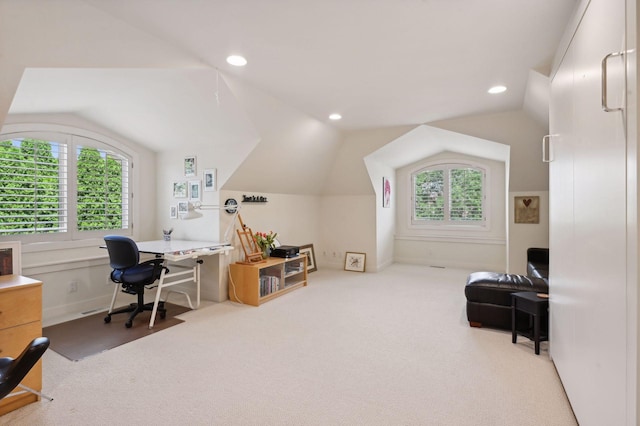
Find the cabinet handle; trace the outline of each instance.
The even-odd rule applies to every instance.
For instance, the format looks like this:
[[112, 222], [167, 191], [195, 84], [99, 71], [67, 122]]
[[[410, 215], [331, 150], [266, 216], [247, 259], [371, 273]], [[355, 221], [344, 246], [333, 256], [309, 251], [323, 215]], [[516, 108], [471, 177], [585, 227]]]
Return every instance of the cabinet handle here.
[[550, 135], [545, 135], [542, 139], [542, 161], [545, 163], [549, 163], [554, 160], [553, 159], [551, 153], [551, 151], [550, 140], [553, 135], [549, 134]]
[[622, 107], [614, 108], [610, 108], [607, 104], [607, 65], [608, 59], [614, 57], [619, 56], [623, 56], [626, 52], [615, 52], [606, 55], [603, 59], [601, 65], [602, 69], [601, 78], [602, 79], [601, 86], [601, 93], [602, 97], [601, 102], [602, 107], [605, 112], [609, 112], [622, 111], [623, 109]]

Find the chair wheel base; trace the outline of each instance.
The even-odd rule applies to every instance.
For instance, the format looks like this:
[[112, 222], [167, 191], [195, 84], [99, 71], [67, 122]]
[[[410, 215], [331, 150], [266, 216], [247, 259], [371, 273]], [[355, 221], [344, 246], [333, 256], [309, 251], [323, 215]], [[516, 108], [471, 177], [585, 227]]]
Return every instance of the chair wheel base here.
[[109, 315], [104, 318], [104, 323], [108, 323], [107, 324], [111, 322], [111, 316]]

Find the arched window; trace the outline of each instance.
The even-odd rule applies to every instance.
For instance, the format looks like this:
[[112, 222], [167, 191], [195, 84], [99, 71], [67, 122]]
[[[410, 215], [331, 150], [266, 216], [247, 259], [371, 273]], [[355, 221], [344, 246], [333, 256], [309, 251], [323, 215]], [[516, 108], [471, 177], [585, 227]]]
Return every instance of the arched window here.
[[482, 168], [465, 164], [437, 164], [420, 169], [412, 174], [412, 225], [466, 225], [483, 226], [486, 220], [485, 207], [485, 185], [486, 171]]
[[57, 132], [38, 132], [23, 131], [0, 135], [0, 169], [4, 170], [0, 177], [0, 237], [9, 237], [28, 242], [58, 240], [70, 240], [96, 237], [115, 232], [130, 234], [131, 210], [130, 206], [131, 192], [129, 175], [132, 162], [130, 156], [103, 141], [88, 137]]

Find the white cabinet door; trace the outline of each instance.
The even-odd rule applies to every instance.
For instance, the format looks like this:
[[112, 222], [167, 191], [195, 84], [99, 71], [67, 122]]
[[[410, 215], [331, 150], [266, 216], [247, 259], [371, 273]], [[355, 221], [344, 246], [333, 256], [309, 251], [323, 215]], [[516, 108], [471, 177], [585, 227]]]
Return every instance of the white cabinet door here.
[[[591, 0], [560, 69], [552, 81], [551, 129], [554, 160], [550, 167], [550, 231], [551, 353], [580, 425], [627, 424], [626, 359], [626, 172], [626, 156], [623, 112], [604, 112], [601, 106], [601, 61], [607, 54], [624, 50], [624, 0]], [[624, 88], [623, 57], [614, 57], [609, 61], [608, 102], [611, 106], [620, 106]]]

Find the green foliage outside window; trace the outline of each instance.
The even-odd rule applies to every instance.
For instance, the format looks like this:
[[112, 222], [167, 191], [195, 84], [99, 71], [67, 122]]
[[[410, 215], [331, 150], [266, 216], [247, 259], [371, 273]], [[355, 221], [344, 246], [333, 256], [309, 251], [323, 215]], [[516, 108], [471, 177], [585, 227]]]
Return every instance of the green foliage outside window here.
[[64, 227], [64, 223], [60, 223], [60, 217], [62, 210], [61, 201], [59, 195], [59, 159], [54, 156], [53, 149], [58, 147], [47, 142], [31, 139], [24, 139], [15, 141], [9, 140], [0, 141], [0, 166], [3, 171], [0, 175], [0, 234], [15, 234], [51, 232], [57, 232]]
[[[0, 235], [11, 235], [56, 232], [65, 232], [67, 225], [67, 175], [66, 144], [25, 138], [0, 141], [0, 167], [2, 171], [0, 175]], [[123, 184], [123, 157], [110, 155], [95, 148], [81, 147], [78, 152], [77, 165], [77, 194], [75, 202], [78, 230], [100, 230], [121, 229], [126, 226], [123, 222], [123, 199], [126, 189]]]
[[457, 167], [430, 168], [414, 174], [414, 220], [462, 222], [467, 221], [483, 221], [483, 174], [482, 170], [470, 167]]
[[122, 227], [122, 163], [108, 155], [102, 154], [98, 149], [82, 147], [78, 156], [77, 176], [77, 200], [78, 204], [77, 217], [77, 226], [79, 230], [95, 230], [118, 229]]

